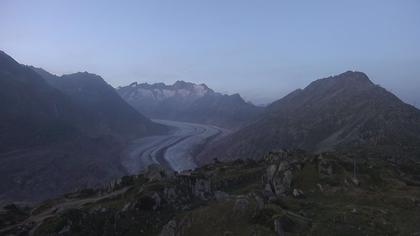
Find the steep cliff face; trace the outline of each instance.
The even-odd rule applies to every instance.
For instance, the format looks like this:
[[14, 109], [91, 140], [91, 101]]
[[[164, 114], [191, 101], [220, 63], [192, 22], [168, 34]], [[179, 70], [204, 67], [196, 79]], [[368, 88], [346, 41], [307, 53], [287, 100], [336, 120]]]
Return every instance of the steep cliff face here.
[[419, 231], [420, 188], [419, 163], [408, 161], [396, 163], [392, 161], [332, 153], [323, 153], [319, 155], [311, 155], [301, 151], [283, 150], [269, 153], [258, 161], [242, 160], [225, 163], [216, 162], [193, 171], [178, 173], [169, 172], [159, 166], [151, 166], [142, 174], [135, 176], [126, 176], [102, 188], [81, 190], [28, 208], [17, 205], [6, 205], [0, 213], [0, 219], [9, 219], [0, 223], [0, 234], [24, 234], [29, 231], [37, 235], [63, 234], [68, 235], [96, 235], [106, 232], [112, 235], [241, 235], [255, 234], [260, 235], [344, 235], [409, 235]]
[[270, 105], [257, 121], [221, 140], [196, 160], [205, 162], [217, 158], [224, 160], [243, 158], [257, 158], [267, 151], [278, 148], [299, 148], [316, 152], [328, 150], [363, 150], [371, 152], [377, 152], [396, 157], [414, 157], [419, 153], [420, 141], [420, 111], [414, 107], [404, 103], [394, 95], [379, 86], [372, 83], [364, 73], [350, 71], [339, 75], [315, 81], [302, 90], [297, 90]]

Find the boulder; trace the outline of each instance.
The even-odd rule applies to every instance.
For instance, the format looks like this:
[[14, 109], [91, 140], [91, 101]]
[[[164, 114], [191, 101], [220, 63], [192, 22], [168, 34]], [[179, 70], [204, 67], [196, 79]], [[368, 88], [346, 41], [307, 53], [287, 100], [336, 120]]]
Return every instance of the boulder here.
[[230, 195], [228, 193], [221, 191], [215, 191], [214, 194], [215, 199], [218, 201], [225, 201], [229, 199]]
[[167, 169], [161, 165], [157, 164], [152, 164], [148, 166], [147, 166], [144, 172], [144, 176], [151, 181], [159, 181], [164, 179], [173, 177], [175, 173], [172, 171]]
[[249, 200], [245, 197], [238, 197], [235, 202], [233, 209], [235, 213], [243, 214], [247, 212], [249, 208], [250, 204]]
[[174, 220], [170, 220], [167, 224], [163, 226], [162, 230], [159, 235], [162, 236], [177, 236], [177, 222]]
[[327, 178], [331, 178], [333, 174], [333, 169], [332, 162], [327, 160], [328, 159], [323, 158], [323, 157], [321, 154], [318, 158], [319, 162], [318, 163], [318, 170], [320, 178], [324, 178], [323, 179]]
[[212, 194], [210, 181], [206, 179], [202, 178], [196, 178], [192, 187], [192, 191], [195, 197], [198, 197], [203, 200], [208, 200]]
[[274, 164], [271, 165], [267, 168], [265, 176], [263, 176], [263, 181], [265, 192], [268, 192], [268, 196], [272, 194], [279, 197], [285, 195], [289, 193], [293, 177], [293, 172], [294, 166], [287, 161], [281, 161], [278, 165]]
[[304, 194], [302, 190], [298, 189], [293, 189], [292, 195], [296, 198], [304, 198]]

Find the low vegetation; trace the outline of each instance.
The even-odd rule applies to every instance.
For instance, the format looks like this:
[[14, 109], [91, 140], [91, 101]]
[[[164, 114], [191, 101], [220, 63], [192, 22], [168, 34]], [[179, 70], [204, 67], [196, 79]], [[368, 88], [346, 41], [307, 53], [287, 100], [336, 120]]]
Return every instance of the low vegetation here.
[[37, 235], [247, 235], [415, 235], [420, 232], [420, 164], [414, 161], [397, 162], [384, 159], [375, 159], [347, 154], [329, 153], [313, 155], [300, 151], [278, 151], [269, 153], [259, 161], [249, 160], [240, 160], [224, 163], [218, 161], [195, 170], [175, 173], [166, 170], [159, 166], [152, 165], [144, 172], [136, 176], [127, 176], [102, 188], [84, 190], [42, 203], [38, 206], [28, 207], [17, 205], [8, 205], [1, 211], [1, 234], [22, 235], [30, 233]]

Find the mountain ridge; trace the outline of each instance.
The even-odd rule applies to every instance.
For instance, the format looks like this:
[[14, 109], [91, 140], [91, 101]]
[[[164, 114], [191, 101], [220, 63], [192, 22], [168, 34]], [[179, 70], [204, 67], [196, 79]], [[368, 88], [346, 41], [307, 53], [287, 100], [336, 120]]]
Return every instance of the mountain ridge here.
[[[121, 163], [120, 158], [126, 142], [130, 137], [126, 132], [144, 132], [137, 135], [157, 134], [159, 130], [143, 130], [151, 121], [145, 120], [132, 108], [121, 99], [113, 89], [102, 80], [94, 79], [100, 86], [85, 86], [82, 94], [88, 94], [103, 91], [92, 101], [87, 101], [79, 93], [79, 87], [69, 87], [74, 93], [67, 91], [59, 86], [54, 87], [30, 67], [20, 64], [3, 51], [0, 56], [0, 200], [31, 201], [37, 201], [52, 197], [82, 187], [95, 186], [127, 174]], [[121, 112], [112, 118], [106, 111], [113, 110], [112, 101], [116, 101]], [[127, 118], [122, 119], [122, 110], [126, 110]], [[49, 75], [51, 79], [57, 78], [51, 74], [44, 74]]]
[[166, 130], [163, 126], [153, 123], [126, 103], [117, 93], [114, 88], [109, 85], [101, 76], [92, 73], [84, 72], [80, 72], [58, 76], [51, 74], [40, 68], [34, 68], [50, 85], [67, 95], [72, 101], [84, 110], [88, 114], [92, 121], [90, 126], [86, 130], [93, 129], [92, 134], [107, 134], [116, 135], [126, 139], [138, 138], [150, 134], [155, 134], [162, 133]]
[[[216, 157], [221, 159], [252, 158], [272, 149], [281, 148], [301, 148], [309, 151], [348, 150], [352, 148], [387, 153], [391, 156], [416, 156], [420, 142], [420, 111], [414, 107], [404, 103], [394, 95], [381, 87], [372, 83], [364, 73], [349, 71], [338, 75], [314, 81], [302, 90], [296, 90], [268, 106], [265, 111], [257, 120], [240, 130], [222, 139], [197, 158], [199, 162], [203, 159], [209, 161]], [[396, 151], [403, 146], [403, 152]]]
[[[140, 112], [152, 118], [174, 120], [210, 124], [230, 128], [238, 128], [256, 117], [262, 109], [244, 100], [239, 94], [228, 95], [216, 92], [204, 84], [197, 84], [180, 80], [170, 85], [159, 83], [151, 84], [134, 82], [127, 86], [118, 88], [117, 90], [120, 96]], [[240, 112], [240, 116], [233, 112]]]

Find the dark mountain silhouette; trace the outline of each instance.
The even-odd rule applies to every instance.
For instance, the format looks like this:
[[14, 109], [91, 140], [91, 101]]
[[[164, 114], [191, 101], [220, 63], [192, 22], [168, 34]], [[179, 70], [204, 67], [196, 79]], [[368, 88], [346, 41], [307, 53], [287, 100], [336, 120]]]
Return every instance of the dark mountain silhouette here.
[[[65, 77], [53, 87], [30, 67], [22, 65], [0, 50], [0, 199], [27, 200], [39, 200], [78, 188], [100, 184], [112, 180], [126, 173], [120, 164], [120, 154], [124, 146], [124, 140], [138, 133], [138, 137], [157, 133], [162, 128], [139, 114], [121, 100], [114, 90], [97, 77], [90, 79]], [[120, 115], [111, 116], [110, 109], [115, 109]], [[84, 76], [93, 76], [88, 73]]]
[[199, 123], [214, 124], [223, 127], [234, 128], [247, 123], [256, 117], [262, 110], [262, 109], [244, 101], [242, 97], [238, 94], [228, 95], [223, 95], [218, 93], [214, 93], [200, 98], [195, 101], [186, 109], [180, 114], [180, 119]]
[[72, 103], [68, 97], [64, 96], [57, 90], [49, 86], [44, 80], [28, 67], [19, 64], [3, 52], [0, 52], [0, 136], [0, 151], [6, 151], [23, 146], [28, 147], [34, 145], [48, 143], [72, 136], [77, 135], [78, 131], [76, 126], [82, 119], [80, 109]]
[[248, 122], [257, 116], [262, 109], [249, 103], [244, 101], [238, 94], [230, 95], [226, 95], [216, 92], [209, 88], [204, 84], [196, 84], [182, 81], [178, 81], [171, 85], [166, 85], [162, 83], [151, 84], [143, 83], [144, 84], [133, 83], [128, 86], [118, 88], [118, 92], [122, 98], [143, 114], [153, 118], [211, 124], [231, 128], [236, 128]]
[[92, 135], [103, 134], [108, 134], [130, 139], [157, 133], [165, 131], [165, 127], [156, 124], [152, 122], [147, 118], [140, 114], [123, 100], [112, 87], [105, 82], [100, 76], [86, 72], [81, 72], [72, 74], [64, 75], [60, 77], [51, 74], [42, 69], [34, 68], [35, 71], [40, 75], [53, 87], [57, 89], [69, 97], [73, 103], [82, 109], [87, 114], [91, 124], [85, 130], [90, 131]]
[[199, 157], [199, 161], [203, 162], [217, 158], [222, 159], [255, 158], [272, 149], [285, 148], [299, 148], [315, 152], [331, 150], [350, 150], [384, 154], [392, 157], [415, 156], [420, 150], [420, 111], [414, 107], [403, 102], [394, 95], [383, 88], [372, 83], [364, 73], [349, 71], [339, 75], [318, 80], [313, 82], [304, 89], [297, 90], [270, 105], [257, 121], [242, 129], [226, 137], [215, 144]]

